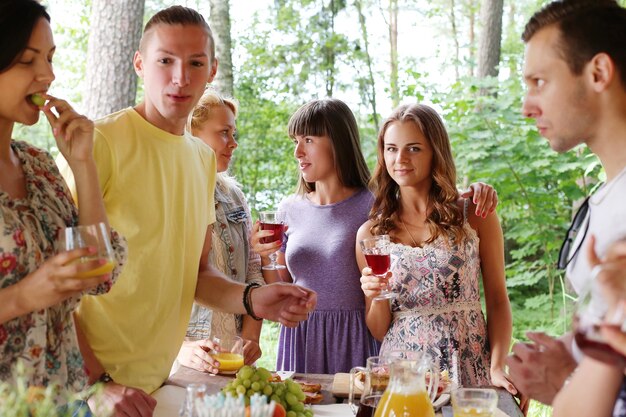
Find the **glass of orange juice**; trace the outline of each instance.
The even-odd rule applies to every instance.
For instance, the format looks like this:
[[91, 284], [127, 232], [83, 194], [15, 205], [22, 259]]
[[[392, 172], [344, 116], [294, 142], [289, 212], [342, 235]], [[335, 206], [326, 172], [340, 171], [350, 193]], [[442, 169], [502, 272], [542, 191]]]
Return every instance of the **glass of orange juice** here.
[[494, 389], [472, 388], [461, 388], [453, 391], [452, 390], [451, 399], [454, 417], [493, 417], [498, 403], [498, 397], [497, 393]]
[[216, 346], [210, 353], [211, 356], [220, 363], [218, 368], [220, 374], [235, 374], [244, 364], [243, 348], [244, 342], [241, 337], [233, 335], [222, 335], [224, 336], [213, 337], [212, 340]]
[[99, 223], [91, 225], [81, 225], [72, 227], [68, 227], [61, 231], [61, 249], [67, 251], [91, 246], [97, 249], [93, 255], [80, 258], [73, 263], [83, 263], [101, 259], [105, 259], [105, 263], [93, 269], [79, 273], [76, 277], [83, 278], [102, 276], [109, 273], [115, 268], [115, 260], [112, 247], [107, 229], [104, 223]]

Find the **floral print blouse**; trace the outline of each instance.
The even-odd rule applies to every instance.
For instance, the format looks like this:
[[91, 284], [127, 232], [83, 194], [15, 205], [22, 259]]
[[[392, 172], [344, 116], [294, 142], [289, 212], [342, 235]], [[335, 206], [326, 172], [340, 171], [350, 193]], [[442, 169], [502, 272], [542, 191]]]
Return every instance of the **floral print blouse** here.
[[[45, 261], [56, 253], [55, 244], [62, 228], [78, 224], [78, 212], [71, 195], [51, 156], [46, 152], [24, 142], [12, 141], [11, 148], [20, 159], [26, 182], [27, 197], [23, 199], [14, 199], [0, 189], [0, 289], [14, 285], [41, 266]], [[76, 392], [84, 388], [86, 381], [81, 354], [78, 347], [72, 314], [81, 297], [71, 297], [54, 306], [27, 314], [0, 324], [0, 381], [12, 381], [15, 363], [20, 359], [25, 365], [29, 385], [45, 386], [51, 383], [56, 383], [68, 390]], [[111, 237], [117, 263], [112, 275], [112, 280], [90, 290], [89, 294], [106, 294], [119, 274], [126, 258], [126, 241], [113, 231]]]

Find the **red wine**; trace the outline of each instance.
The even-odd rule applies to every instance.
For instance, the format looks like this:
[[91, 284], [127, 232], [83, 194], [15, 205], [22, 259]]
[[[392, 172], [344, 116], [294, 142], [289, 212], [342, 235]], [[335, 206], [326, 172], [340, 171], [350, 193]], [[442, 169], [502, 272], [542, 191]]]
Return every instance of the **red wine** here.
[[261, 238], [259, 243], [265, 244], [280, 241], [282, 245], [284, 228], [284, 224], [280, 223], [279, 224], [267, 223], [260, 223], [261, 230], [273, 230], [275, 235]]
[[373, 417], [375, 413], [376, 407], [381, 397], [382, 396], [368, 396], [361, 399], [359, 403], [359, 407], [357, 412], [356, 417]]
[[[626, 357], [612, 348], [612, 347], [603, 341], [600, 332], [600, 326], [594, 325], [589, 328], [583, 329], [577, 328], [575, 334], [575, 340], [578, 346], [584, 354], [592, 358], [605, 363], [622, 366], [626, 363]], [[610, 327], [620, 329], [620, 325], [611, 325], [603, 324], [602, 327]], [[588, 336], [590, 332], [592, 336]]]
[[387, 273], [389, 269], [390, 265], [390, 255], [365, 255], [367, 265], [371, 268], [374, 275], [383, 275]]

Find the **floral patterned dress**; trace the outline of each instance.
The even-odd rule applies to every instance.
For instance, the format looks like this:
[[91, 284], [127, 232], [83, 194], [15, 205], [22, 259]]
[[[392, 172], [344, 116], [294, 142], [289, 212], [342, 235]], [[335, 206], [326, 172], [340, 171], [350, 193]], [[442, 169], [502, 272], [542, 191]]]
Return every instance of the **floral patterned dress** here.
[[381, 355], [392, 350], [411, 350], [428, 352], [442, 371], [447, 368], [452, 381], [461, 386], [471, 386], [490, 385], [490, 351], [485, 320], [481, 309], [479, 285], [480, 268], [479, 237], [466, 221], [463, 227], [467, 235], [457, 244], [441, 235], [435, 241], [420, 248], [399, 244], [392, 244], [391, 261], [392, 277], [390, 281], [391, 289], [400, 294], [391, 304], [393, 318], [381, 348]]
[[[12, 141], [11, 146], [21, 162], [26, 181], [27, 197], [23, 199], [13, 199], [0, 189], [0, 289], [14, 285], [41, 266], [45, 261], [56, 253], [55, 243], [62, 228], [78, 224], [78, 214], [69, 191], [52, 158], [48, 153], [23, 142]], [[0, 381], [12, 381], [15, 363], [19, 360], [23, 362], [28, 373], [28, 384], [41, 386], [56, 383], [70, 391], [78, 391], [84, 388], [86, 380], [82, 359], [77, 342], [72, 313], [80, 297], [72, 297], [52, 307], [32, 312], [0, 324]], [[112, 239], [117, 265], [112, 274], [112, 281], [117, 278], [126, 259], [126, 243], [117, 233], [113, 232]], [[91, 290], [90, 294], [106, 293], [113, 283], [107, 282]]]

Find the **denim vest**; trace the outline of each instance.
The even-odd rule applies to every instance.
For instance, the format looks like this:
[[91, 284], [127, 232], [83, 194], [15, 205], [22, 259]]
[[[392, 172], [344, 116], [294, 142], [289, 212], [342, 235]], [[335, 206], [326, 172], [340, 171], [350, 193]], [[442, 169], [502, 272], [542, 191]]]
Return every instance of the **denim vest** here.
[[[216, 211], [216, 221], [213, 225], [212, 240], [212, 249], [209, 255], [209, 262], [235, 282], [253, 282], [264, 283], [261, 271], [261, 263], [259, 255], [251, 250], [249, 242], [252, 224], [250, 211], [242, 191], [237, 186], [234, 180], [218, 176], [215, 192]], [[192, 339], [206, 338], [229, 334], [241, 334], [242, 316], [215, 311], [194, 303], [186, 336]]]

